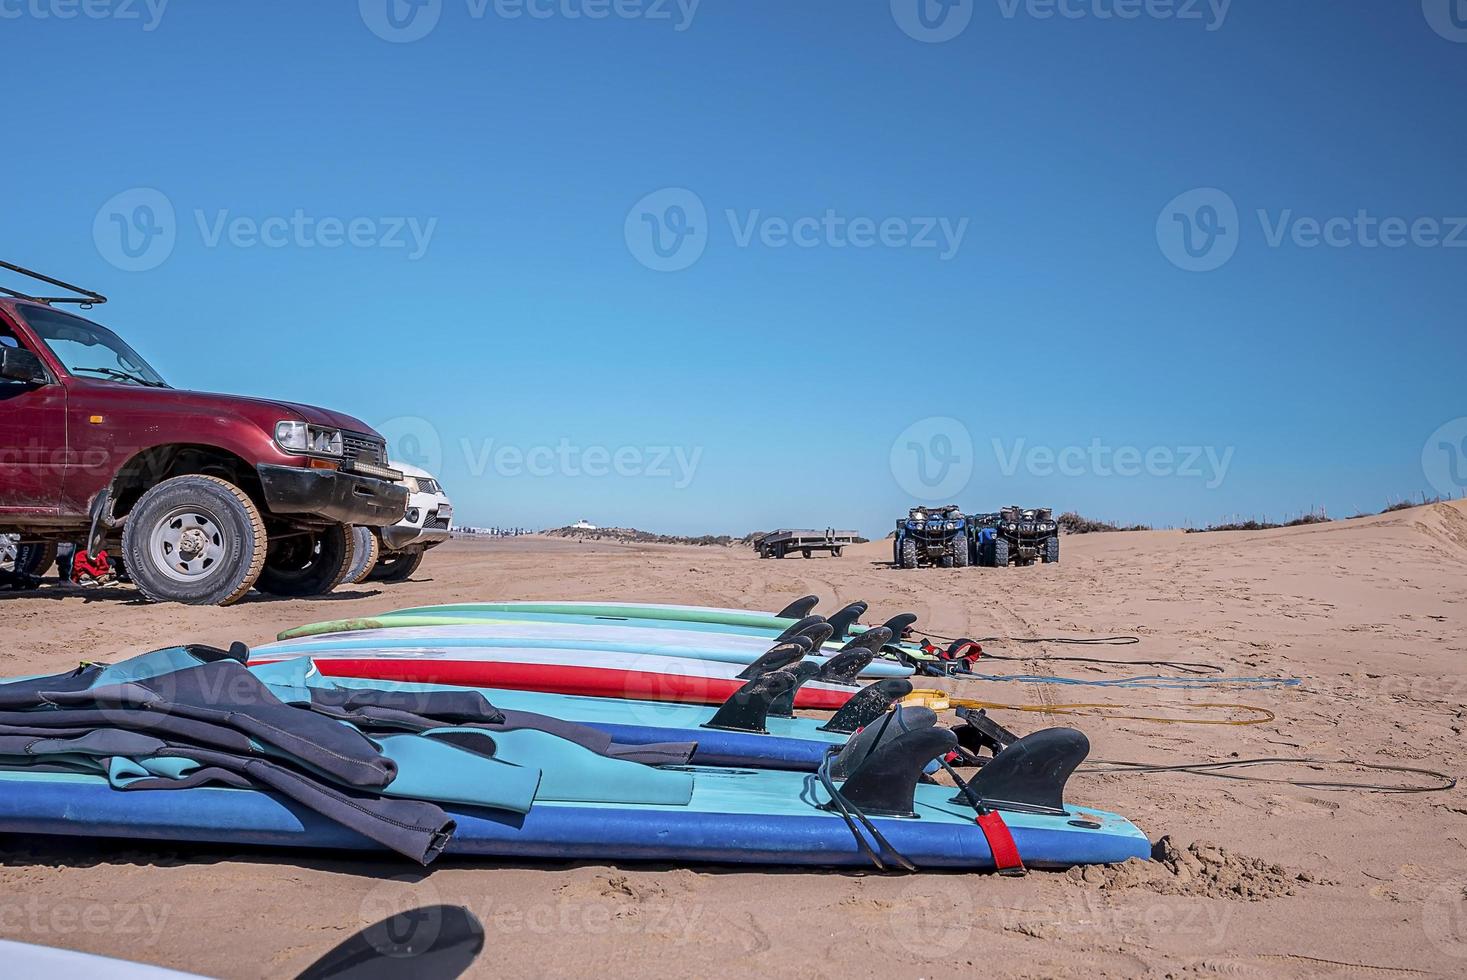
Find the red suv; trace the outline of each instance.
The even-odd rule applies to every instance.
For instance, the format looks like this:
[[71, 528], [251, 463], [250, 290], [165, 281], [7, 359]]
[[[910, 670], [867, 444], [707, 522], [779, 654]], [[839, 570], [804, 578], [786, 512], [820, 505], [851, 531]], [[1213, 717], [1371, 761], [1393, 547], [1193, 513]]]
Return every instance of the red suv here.
[[342, 581], [357, 556], [352, 524], [379, 529], [402, 519], [408, 497], [399, 472], [388, 468], [385, 439], [354, 417], [300, 404], [174, 389], [114, 332], [55, 306], [62, 302], [105, 303], [99, 295], [0, 261], [0, 266], [81, 294], [83, 298], [40, 299], [0, 287], [0, 431], [0, 534], [17, 535], [33, 566], [47, 566], [58, 542], [84, 543], [92, 554], [107, 545], [140, 591], [151, 600], [220, 605], [236, 602], [252, 588], [285, 597], [327, 593]]

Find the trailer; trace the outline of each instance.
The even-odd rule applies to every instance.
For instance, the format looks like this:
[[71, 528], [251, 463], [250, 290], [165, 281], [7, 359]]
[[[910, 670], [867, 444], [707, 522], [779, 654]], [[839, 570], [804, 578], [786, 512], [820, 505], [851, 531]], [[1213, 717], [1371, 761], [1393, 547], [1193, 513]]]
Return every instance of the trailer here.
[[832, 528], [823, 531], [808, 529], [782, 529], [769, 532], [754, 539], [753, 545], [761, 558], [783, 558], [790, 553], [798, 552], [808, 559], [816, 551], [827, 551], [835, 557], [841, 557], [844, 547], [860, 542], [856, 531], [839, 531]]

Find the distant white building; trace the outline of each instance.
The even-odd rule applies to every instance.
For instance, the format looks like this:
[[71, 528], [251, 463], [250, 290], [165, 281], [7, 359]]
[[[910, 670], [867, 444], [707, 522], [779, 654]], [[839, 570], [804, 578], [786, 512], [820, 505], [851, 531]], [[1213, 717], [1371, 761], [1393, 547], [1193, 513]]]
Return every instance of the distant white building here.
[[576, 530], [600, 530], [597, 526], [584, 519], [582, 519], [570, 525], [570, 528]]

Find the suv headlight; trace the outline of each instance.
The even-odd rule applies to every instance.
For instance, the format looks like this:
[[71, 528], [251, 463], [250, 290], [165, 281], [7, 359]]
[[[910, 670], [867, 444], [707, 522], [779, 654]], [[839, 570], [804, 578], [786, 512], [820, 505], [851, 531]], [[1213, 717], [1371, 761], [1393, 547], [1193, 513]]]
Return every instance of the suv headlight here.
[[312, 454], [338, 457], [343, 455], [343, 438], [340, 430], [328, 428], [291, 420], [277, 422], [274, 436], [276, 444], [286, 452]]

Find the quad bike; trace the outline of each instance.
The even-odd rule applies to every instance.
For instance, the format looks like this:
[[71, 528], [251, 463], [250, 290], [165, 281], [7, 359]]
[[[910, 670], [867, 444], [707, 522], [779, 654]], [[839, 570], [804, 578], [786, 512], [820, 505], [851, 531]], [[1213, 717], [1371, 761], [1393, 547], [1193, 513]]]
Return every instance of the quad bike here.
[[1058, 563], [1060, 556], [1059, 528], [1050, 508], [1022, 509], [1016, 506], [1010, 506], [997, 513], [969, 515], [968, 521], [971, 528], [972, 555], [978, 565], [984, 567], [1006, 567], [1011, 564]]
[[957, 505], [950, 505], [940, 508], [912, 508], [907, 518], [897, 521], [893, 547], [893, 564], [904, 569], [913, 569], [924, 566], [949, 568], [969, 566], [970, 552], [966, 520]]

